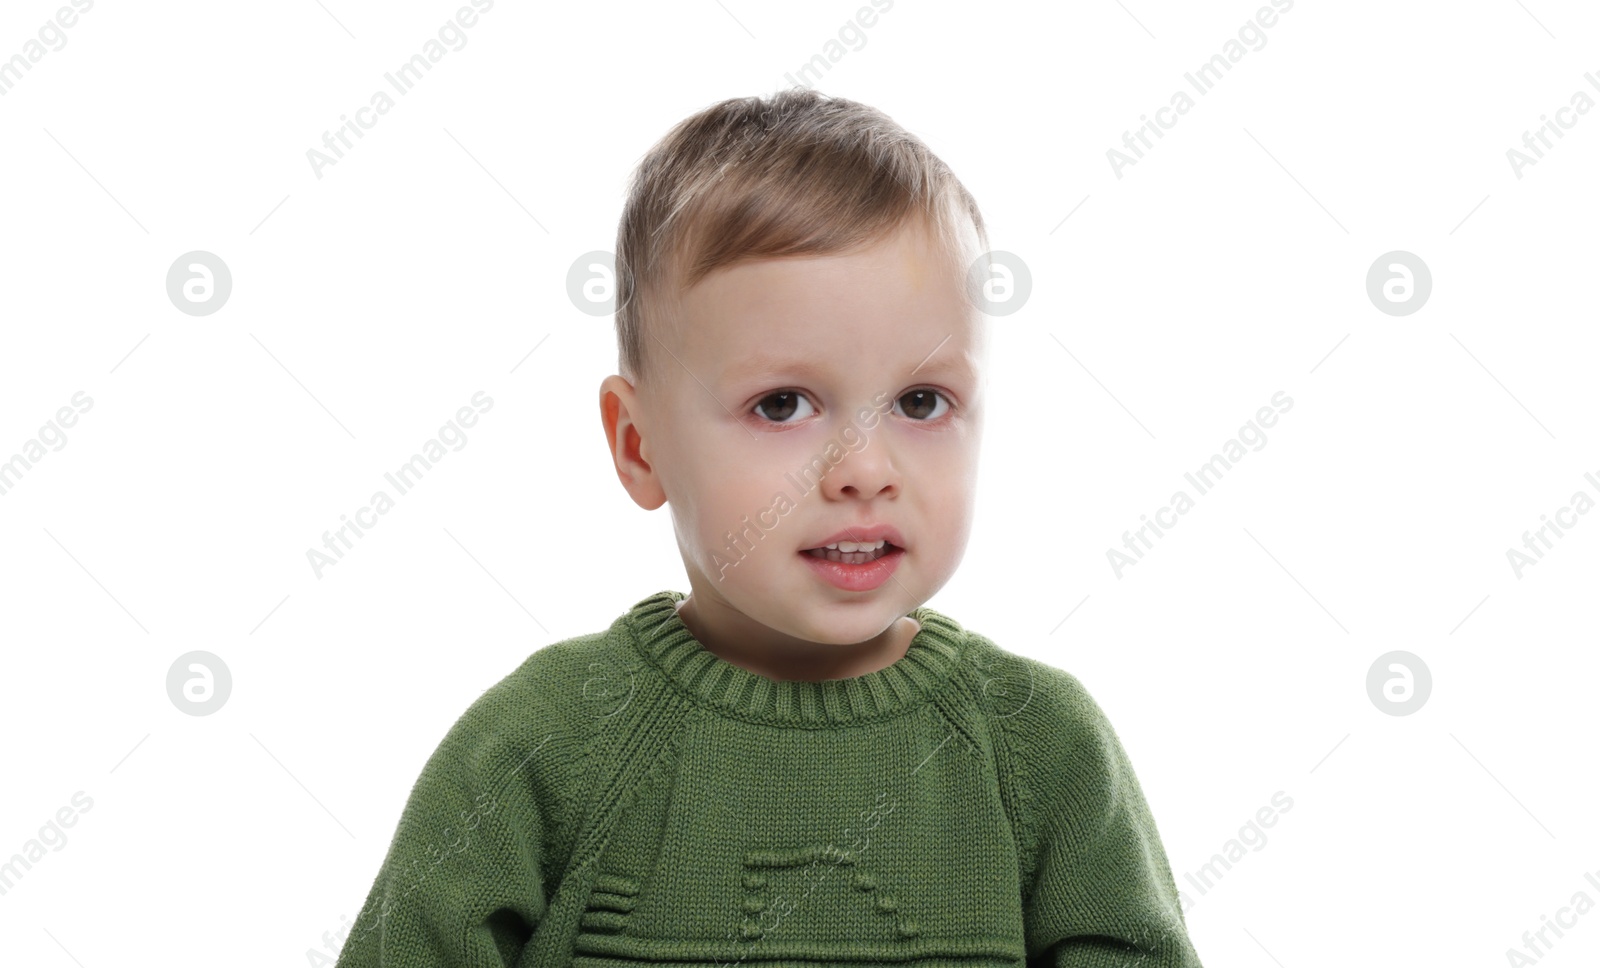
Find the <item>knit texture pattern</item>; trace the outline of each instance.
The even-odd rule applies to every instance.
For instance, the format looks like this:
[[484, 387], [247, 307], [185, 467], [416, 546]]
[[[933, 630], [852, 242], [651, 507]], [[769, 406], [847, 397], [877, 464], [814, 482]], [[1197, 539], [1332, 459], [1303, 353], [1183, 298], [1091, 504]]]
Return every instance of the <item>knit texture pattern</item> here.
[[338, 957], [337, 968], [704, 966], [798, 968], [843, 964], [978, 968], [1199, 968], [1158, 831], [1125, 751], [1101, 709], [1072, 674], [1004, 650], [928, 607], [910, 613], [921, 626], [901, 660], [865, 676], [816, 682], [771, 680], [723, 660], [696, 641], [677, 615], [678, 592], [663, 591], [638, 603], [605, 631], [543, 646], [470, 706], [428, 759], [407, 800], [383, 863]]

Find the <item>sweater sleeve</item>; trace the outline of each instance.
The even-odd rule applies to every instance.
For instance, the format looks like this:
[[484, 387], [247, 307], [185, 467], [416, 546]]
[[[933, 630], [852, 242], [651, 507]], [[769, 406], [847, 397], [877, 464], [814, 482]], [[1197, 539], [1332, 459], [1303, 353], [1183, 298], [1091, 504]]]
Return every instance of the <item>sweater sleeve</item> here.
[[1188, 936], [1173, 876], [1153, 818], [1125, 750], [1103, 711], [1073, 675], [1040, 663], [1031, 714], [1016, 717], [1021, 754], [1028, 770], [1028, 831], [1023, 839], [1033, 858], [1023, 900], [1027, 961], [1030, 968], [1202, 968]]
[[473, 727], [469, 710], [430, 757], [410, 793], [386, 856], [336, 963], [336, 968], [496, 968], [515, 965], [546, 908], [542, 847], [547, 818], [534, 781], [538, 741], [513, 742], [493, 732]]

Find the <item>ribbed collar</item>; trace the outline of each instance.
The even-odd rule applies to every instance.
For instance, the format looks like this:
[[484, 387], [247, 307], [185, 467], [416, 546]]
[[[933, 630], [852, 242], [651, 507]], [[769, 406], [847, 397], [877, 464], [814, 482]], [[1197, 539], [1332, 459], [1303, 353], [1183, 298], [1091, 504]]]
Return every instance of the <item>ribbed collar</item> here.
[[704, 647], [687, 628], [677, 613], [677, 603], [686, 597], [682, 592], [662, 591], [636, 604], [622, 619], [638, 652], [679, 690], [696, 702], [729, 716], [770, 725], [806, 728], [835, 727], [883, 719], [921, 704], [946, 682], [962, 660], [969, 639], [964, 629], [953, 620], [924, 606], [909, 613], [920, 625], [904, 656], [885, 668], [856, 677], [821, 681], [773, 680], [726, 661]]

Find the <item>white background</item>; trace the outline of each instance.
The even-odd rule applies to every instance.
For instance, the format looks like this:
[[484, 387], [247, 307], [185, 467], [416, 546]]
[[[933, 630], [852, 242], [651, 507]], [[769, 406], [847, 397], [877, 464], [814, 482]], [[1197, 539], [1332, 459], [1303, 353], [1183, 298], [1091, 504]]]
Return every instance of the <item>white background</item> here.
[[[1600, 903], [1595, 807], [1595, 591], [1600, 514], [1590, 513], [1519, 579], [1505, 553], [1600, 475], [1594, 289], [1600, 110], [1585, 115], [1518, 179], [1506, 153], [1600, 73], [1600, 13], [1572, 0], [1299, 3], [1121, 179], [1106, 154], [1254, 16], [1256, 2], [947, 5], [900, 0], [817, 86], [882, 108], [947, 160], [982, 204], [994, 245], [1026, 260], [1035, 284], [1024, 310], [998, 320], [977, 526], [962, 569], [929, 604], [1003, 645], [1078, 674], [1117, 725], [1156, 817], [1207, 966], [1494, 965], [1581, 890]], [[0, 901], [1, 961], [22, 965], [299, 965], [361, 907], [421, 765], [462, 710], [539, 646], [601, 628], [650, 592], [685, 586], [666, 511], [646, 514], [627, 500], [607, 459], [595, 399], [615, 357], [610, 321], [574, 309], [564, 279], [578, 255], [612, 248], [626, 175], [655, 139], [681, 118], [727, 96], [770, 93], [837, 35], [859, 3], [498, 4], [320, 180], [306, 156], [452, 17], [457, 2], [101, 3], [0, 100], [0, 459], [10, 458], [80, 389], [94, 405], [0, 500], [1, 858], [12, 855], [81, 790], [94, 805]], [[480, 389], [495, 401], [476, 428], [319, 580], [305, 557]], [[1281, 389], [1294, 407], [1139, 563], [1117, 579], [1106, 556]], [[169, 266], [191, 249], [217, 253], [234, 275], [230, 301], [209, 317], [178, 313], [163, 288]], [[1414, 315], [1379, 313], [1364, 290], [1369, 265], [1398, 248], [1428, 263], [1434, 291]], [[191, 649], [223, 658], [234, 690], [217, 714], [186, 716], [167, 695], [168, 667]], [[1368, 667], [1392, 649], [1422, 657], [1434, 687], [1420, 712], [1389, 716], [1367, 694]], [[1294, 806], [1203, 896], [1187, 881], [1279, 790]], [[0, 59], [20, 52], [58, 5], [18, 0], [0, 7]], [[1600, 911], [1570, 927], [1543, 963], [1579, 967], [1600, 956]]]

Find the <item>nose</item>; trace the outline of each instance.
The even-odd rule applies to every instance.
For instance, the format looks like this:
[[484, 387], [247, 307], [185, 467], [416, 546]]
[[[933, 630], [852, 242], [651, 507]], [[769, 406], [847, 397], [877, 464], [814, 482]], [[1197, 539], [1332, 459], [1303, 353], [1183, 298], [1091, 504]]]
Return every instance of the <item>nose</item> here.
[[888, 441], [883, 438], [885, 428], [880, 424], [876, 429], [863, 435], [855, 449], [840, 448], [845, 450], [845, 457], [823, 477], [821, 488], [826, 499], [838, 501], [897, 497], [901, 488], [901, 478]]

